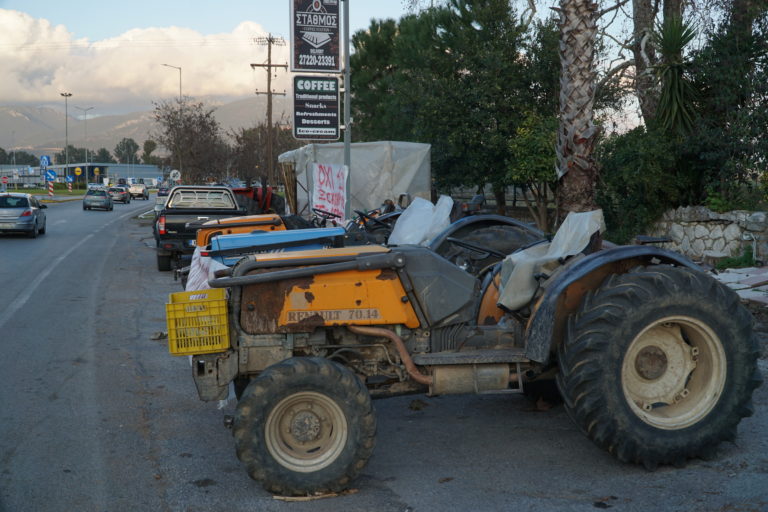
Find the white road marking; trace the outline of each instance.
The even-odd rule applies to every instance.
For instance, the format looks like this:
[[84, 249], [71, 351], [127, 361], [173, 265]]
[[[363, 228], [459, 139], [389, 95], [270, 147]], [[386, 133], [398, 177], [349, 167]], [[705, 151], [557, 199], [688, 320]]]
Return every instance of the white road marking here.
[[74, 251], [99, 232], [114, 223], [127, 217], [134, 215], [134, 212], [130, 212], [112, 220], [105, 224], [95, 232], [88, 235], [66, 251], [60, 256], [45, 270], [34, 279], [28, 288], [16, 300], [12, 302], [0, 316], [0, 328], [20, 309], [27, 303], [40, 284], [47, 278], [60, 263]]

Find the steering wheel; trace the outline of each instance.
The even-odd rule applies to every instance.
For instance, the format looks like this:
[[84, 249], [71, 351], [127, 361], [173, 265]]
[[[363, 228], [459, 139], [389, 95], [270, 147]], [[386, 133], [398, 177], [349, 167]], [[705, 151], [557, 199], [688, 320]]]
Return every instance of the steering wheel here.
[[379, 225], [387, 229], [391, 229], [391, 226], [375, 217], [372, 216], [362, 211], [358, 210], [353, 210], [355, 213], [363, 219], [363, 223], [364, 225], [366, 220], [367, 220]]
[[334, 219], [342, 217], [334, 213], [330, 212], [317, 208], [311, 208], [312, 212], [316, 214], [322, 221], [318, 222], [317, 218], [313, 219], [313, 223], [318, 227], [325, 227], [328, 220], [332, 220], [332, 221], [336, 226]]
[[334, 213], [330, 212], [317, 208], [312, 208], [311, 210], [315, 213], [322, 217], [327, 218], [325, 219], [341, 218], [341, 216]]

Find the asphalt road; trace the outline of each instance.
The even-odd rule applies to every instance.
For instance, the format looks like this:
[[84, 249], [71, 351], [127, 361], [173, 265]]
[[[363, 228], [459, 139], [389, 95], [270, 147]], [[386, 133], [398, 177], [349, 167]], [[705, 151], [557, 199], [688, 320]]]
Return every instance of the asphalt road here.
[[[377, 400], [378, 434], [376, 453], [349, 495], [296, 503], [276, 500], [251, 481], [235, 456], [231, 432], [223, 426], [223, 416], [234, 411], [231, 403], [218, 410], [217, 404], [198, 401], [187, 359], [169, 356], [164, 340], [152, 340], [153, 333], [165, 330], [163, 306], [169, 293], [181, 290], [170, 274], [156, 271], [151, 228], [132, 217], [152, 207], [153, 201], [134, 201], [129, 205], [116, 205], [114, 212], [82, 211], [78, 202], [49, 205], [47, 234], [36, 239], [0, 236], [0, 478], [0, 511], [457, 511], [480, 510], [580, 511], [609, 508], [619, 511], [768, 511], [768, 385], [755, 392], [756, 415], [742, 422], [736, 443], [724, 443], [713, 461], [692, 460], [685, 468], [664, 467], [654, 472], [620, 463], [594, 445], [574, 427], [560, 405], [544, 411], [520, 395], [449, 396], [434, 399], [423, 395]], [[768, 374], [767, 360], [760, 360], [764, 374]]]

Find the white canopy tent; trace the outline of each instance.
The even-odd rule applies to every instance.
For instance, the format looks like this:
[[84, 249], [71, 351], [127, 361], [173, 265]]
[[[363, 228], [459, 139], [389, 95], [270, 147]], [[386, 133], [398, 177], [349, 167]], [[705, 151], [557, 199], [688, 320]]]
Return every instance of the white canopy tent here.
[[[421, 197], [430, 201], [431, 195], [430, 144], [393, 141], [378, 141], [351, 144], [350, 186], [351, 198], [351, 209], [363, 210], [376, 208], [382, 204], [385, 199], [391, 199], [396, 202], [400, 194], [408, 194], [412, 197]], [[331, 144], [310, 144], [301, 148], [281, 154], [278, 159], [284, 170], [291, 167], [296, 179], [297, 213], [306, 215], [312, 189], [312, 164], [318, 163], [323, 164], [344, 165], [344, 143], [333, 143]]]

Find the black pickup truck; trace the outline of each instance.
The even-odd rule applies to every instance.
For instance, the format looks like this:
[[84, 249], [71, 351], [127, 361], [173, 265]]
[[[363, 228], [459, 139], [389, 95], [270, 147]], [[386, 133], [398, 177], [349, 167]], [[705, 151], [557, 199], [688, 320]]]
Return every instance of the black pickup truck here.
[[182, 260], [192, 254], [195, 248], [196, 231], [201, 223], [211, 220], [246, 214], [245, 208], [239, 206], [234, 193], [229, 188], [216, 186], [178, 186], [171, 189], [163, 208], [157, 212], [154, 229], [157, 246], [157, 265], [159, 271], [170, 271], [174, 263], [178, 267], [182, 266]]

